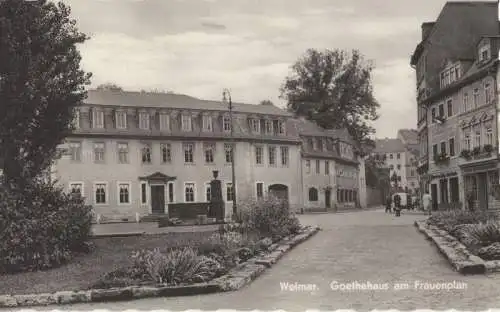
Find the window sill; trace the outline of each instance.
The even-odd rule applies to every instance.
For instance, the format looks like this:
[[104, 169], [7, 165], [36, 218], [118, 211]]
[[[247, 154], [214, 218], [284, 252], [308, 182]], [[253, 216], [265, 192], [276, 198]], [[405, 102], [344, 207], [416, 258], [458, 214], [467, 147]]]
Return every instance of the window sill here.
[[205, 162], [205, 165], [208, 166], [215, 166], [215, 162]]
[[187, 166], [194, 166], [197, 164], [193, 162], [184, 162], [184, 165]]
[[107, 206], [110, 204], [106, 203], [94, 203], [95, 206]]

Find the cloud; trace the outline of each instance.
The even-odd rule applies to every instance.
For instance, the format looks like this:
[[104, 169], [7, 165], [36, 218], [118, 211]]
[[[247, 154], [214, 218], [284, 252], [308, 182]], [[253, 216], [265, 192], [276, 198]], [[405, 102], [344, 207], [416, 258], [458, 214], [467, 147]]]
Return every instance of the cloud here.
[[223, 30], [227, 27], [221, 24], [206, 22], [202, 22], [201, 25], [205, 27], [214, 29], [219, 30]]

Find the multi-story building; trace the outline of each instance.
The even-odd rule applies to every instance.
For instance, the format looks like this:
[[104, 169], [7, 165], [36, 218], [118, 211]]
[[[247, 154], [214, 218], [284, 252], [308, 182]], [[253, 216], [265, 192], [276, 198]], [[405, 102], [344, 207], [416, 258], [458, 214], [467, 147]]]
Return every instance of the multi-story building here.
[[419, 151], [418, 132], [413, 129], [401, 129], [398, 131], [397, 138], [401, 141], [405, 148], [406, 175], [406, 183], [409, 189], [419, 192], [419, 180], [417, 172], [417, 162], [419, 155]]
[[379, 139], [375, 140], [376, 148], [371, 152], [375, 159], [383, 161], [385, 167], [389, 168], [389, 175], [391, 178], [391, 184], [395, 184], [392, 179], [393, 176], [397, 176], [397, 186], [412, 191], [412, 192], [419, 188], [415, 181], [412, 170], [411, 162], [413, 158], [411, 151], [403, 142], [400, 138], [386, 138], [384, 139]]
[[493, 146], [497, 146], [497, 86], [496, 82], [498, 50], [497, 42], [499, 33], [498, 2], [447, 2], [435, 22], [422, 24], [422, 40], [417, 46], [411, 58], [411, 64], [416, 70], [417, 83], [418, 125], [420, 146], [419, 172], [425, 185], [429, 185], [435, 209], [440, 205], [446, 206], [452, 203], [460, 205], [472, 198], [476, 206], [486, 208], [496, 205], [494, 190], [498, 182], [498, 154]]
[[[108, 218], [129, 218], [136, 215], [165, 214], [175, 207], [182, 210], [210, 200], [210, 183], [215, 169], [219, 172], [226, 208], [226, 217], [230, 217], [233, 198], [240, 202], [250, 198], [261, 198], [270, 192], [287, 200], [291, 209], [298, 211], [309, 207], [322, 206], [326, 208], [353, 202], [364, 202], [358, 198], [363, 194], [364, 167], [348, 138], [315, 127], [309, 122], [295, 119], [287, 112], [272, 105], [254, 105], [233, 103], [233, 114], [229, 115], [227, 103], [202, 100], [185, 95], [136, 92], [89, 90], [87, 99], [75, 112], [75, 130], [67, 139], [64, 146], [68, 152], [54, 164], [53, 177], [70, 190], [81, 193], [94, 208], [96, 214]], [[232, 180], [232, 153], [234, 153], [236, 189], [235, 195]], [[311, 148], [302, 144], [310, 140], [316, 142]], [[304, 126], [313, 127], [315, 131], [304, 131]], [[335, 175], [340, 168], [341, 176]]]

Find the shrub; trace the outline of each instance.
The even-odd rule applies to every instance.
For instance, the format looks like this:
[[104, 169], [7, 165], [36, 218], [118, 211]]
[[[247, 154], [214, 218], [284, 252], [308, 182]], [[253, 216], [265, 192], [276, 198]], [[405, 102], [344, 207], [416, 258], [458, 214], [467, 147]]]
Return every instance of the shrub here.
[[492, 244], [500, 242], [500, 224], [496, 222], [489, 221], [485, 223], [476, 224], [469, 226], [463, 230], [472, 241], [478, 245], [483, 246], [488, 246]]
[[268, 237], [272, 238], [274, 241], [298, 231], [300, 228], [300, 223], [295, 215], [290, 212], [287, 204], [275, 197], [270, 197], [263, 200], [254, 201], [250, 200], [242, 204], [243, 208], [240, 214], [240, 221], [244, 229], [249, 232], [254, 232], [258, 234], [259, 238]]
[[461, 210], [450, 210], [446, 211], [440, 211], [435, 213], [426, 221], [430, 224], [438, 226], [451, 232], [456, 226], [466, 224], [475, 224], [487, 222], [489, 220], [495, 220], [496, 216], [490, 214], [486, 211], [482, 210], [477, 211]]
[[0, 273], [7, 273], [45, 269], [60, 265], [70, 260], [75, 253], [88, 251], [89, 247], [88, 240], [90, 236], [92, 216], [92, 207], [84, 204], [83, 198], [63, 192], [62, 188], [56, 186], [52, 183], [46, 183], [38, 181], [33, 181], [20, 189], [5, 185], [0, 185]]
[[137, 272], [147, 277], [155, 283], [177, 285], [187, 283], [204, 282], [214, 278], [220, 265], [218, 262], [205, 256], [199, 256], [194, 248], [188, 247], [183, 248], [172, 250], [166, 253], [162, 253], [159, 249], [149, 250], [143, 250], [133, 254], [134, 266]]

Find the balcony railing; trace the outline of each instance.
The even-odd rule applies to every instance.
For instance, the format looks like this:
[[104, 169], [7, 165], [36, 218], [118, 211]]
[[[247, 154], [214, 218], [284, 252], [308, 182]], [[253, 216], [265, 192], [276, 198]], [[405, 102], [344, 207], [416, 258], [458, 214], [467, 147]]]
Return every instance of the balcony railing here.
[[466, 160], [467, 161], [473, 160], [477, 160], [491, 157], [494, 150], [494, 147], [490, 144], [488, 144], [481, 147], [480, 146], [476, 147], [471, 150], [465, 149], [461, 151], [460, 156], [462, 158]]

